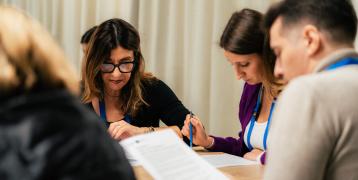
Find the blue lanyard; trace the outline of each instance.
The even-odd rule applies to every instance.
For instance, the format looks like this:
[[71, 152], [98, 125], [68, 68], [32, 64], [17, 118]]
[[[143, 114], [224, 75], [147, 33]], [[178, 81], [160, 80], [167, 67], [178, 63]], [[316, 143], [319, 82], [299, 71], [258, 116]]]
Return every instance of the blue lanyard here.
[[[250, 142], [252, 131], [257, 117], [258, 111], [261, 105], [261, 101], [262, 91], [263, 88], [261, 88], [259, 94], [257, 102], [255, 107], [254, 110], [253, 114], [250, 120], [250, 125], [247, 137], [248, 150], [249, 148], [250, 152], [253, 148]], [[276, 100], [274, 99], [271, 105], [270, 112], [267, 123], [264, 134], [263, 142], [264, 148], [265, 151], [267, 148], [267, 144], [266, 144], [268, 133], [269, 128], [271, 120], [272, 113], [275, 106], [275, 102]]]
[[[105, 124], [108, 128], [110, 123], [107, 121], [106, 114], [105, 105], [104, 101], [99, 101], [100, 112], [100, 116], [102, 120]], [[132, 120], [130, 116], [126, 114], [126, 116], [125, 114], [123, 121], [124, 119], [127, 123], [131, 124], [131, 120]]]
[[358, 59], [352, 58], [345, 58], [341, 60], [333, 64], [332, 64], [325, 69], [326, 70], [330, 70], [337, 69], [337, 68], [349, 65], [358, 65]]
[[104, 122], [107, 127], [109, 127], [109, 122], [107, 121], [106, 114], [105, 106], [104, 101], [99, 101], [100, 113], [101, 120]]

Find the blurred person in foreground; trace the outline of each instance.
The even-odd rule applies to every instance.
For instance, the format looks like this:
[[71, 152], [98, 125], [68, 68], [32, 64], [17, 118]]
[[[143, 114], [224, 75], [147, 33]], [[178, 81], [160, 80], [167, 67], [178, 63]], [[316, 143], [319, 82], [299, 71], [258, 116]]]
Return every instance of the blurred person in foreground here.
[[83, 106], [75, 96], [78, 95], [78, 80], [75, 73], [66, 60], [63, 53], [48, 33], [36, 22], [16, 9], [10, 7], [0, 6], [0, 134], [0, 179], [4, 180], [11, 179], [34, 179], [38, 180], [45, 179], [134, 179], [134, 174], [120, 146], [112, 140], [97, 120], [96, 115]]

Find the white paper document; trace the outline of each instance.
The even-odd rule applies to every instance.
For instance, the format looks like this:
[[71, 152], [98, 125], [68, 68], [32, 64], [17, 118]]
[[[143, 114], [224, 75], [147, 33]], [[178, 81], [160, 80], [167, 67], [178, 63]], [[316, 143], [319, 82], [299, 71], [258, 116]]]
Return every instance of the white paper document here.
[[128, 152], [129, 151], [124, 150], [125, 152], [125, 154], [131, 166], [140, 166], [141, 165], [138, 160], [139, 159], [137, 159]]
[[163, 180], [171, 179], [172, 180], [178, 179], [179, 180], [185, 179], [198, 180], [208, 180], [210, 179], [215, 180], [222, 179], [224, 180], [228, 178], [218, 170], [203, 159], [186, 145], [172, 130], [168, 129], [168, 130], [157, 131], [152, 133], [132, 137], [119, 142], [123, 147], [127, 151], [140, 162], [141, 165], [152, 175], [154, 179]]
[[243, 165], [255, 165], [259, 164], [259, 163], [255, 161], [251, 161], [238, 156], [236, 156], [224, 153], [225, 154], [207, 155], [201, 155], [201, 157], [205, 159], [208, 162], [215, 167], [219, 168], [220, 167], [232, 166]]

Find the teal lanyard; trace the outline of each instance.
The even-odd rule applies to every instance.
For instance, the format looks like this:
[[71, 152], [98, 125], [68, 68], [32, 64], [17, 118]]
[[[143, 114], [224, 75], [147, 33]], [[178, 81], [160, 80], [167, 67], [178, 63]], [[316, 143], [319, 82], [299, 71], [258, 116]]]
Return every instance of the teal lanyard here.
[[339, 68], [344, 66], [351, 65], [358, 65], [358, 59], [352, 58], [345, 58], [341, 60], [333, 64], [332, 64], [325, 69], [327, 70], [331, 70]]
[[[252, 132], [255, 122], [256, 121], [259, 109], [260, 109], [261, 103], [262, 90], [263, 88], [261, 87], [256, 105], [254, 109], [254, 111], [250, 121], [250, 125], [249, 130], [247, 136], [247, 141], [248, 149], [251, 151], [253, 148], [250, 141]], [[272, 113], [274, 109], [276, 100], [274, 99], [271, 105], [270, 112], [265, 130], [264, 135], [263, 141], [264, 149], [265, 151], [267, 148], [267, 138], [270, 124], [271, 120]]]
[[[107, 120], [106, 115], [105, 105], [104, 101], [99, 101], [100, 112], [100, 116], [102, 120], [105, 124], [107, 128], [108, 128], [110, 124]], [[127, 123], [131, 124], [132, 120], [132, 118], [128, 115], [127, 114], [125, 115], [123, 121], [124, 119]]]

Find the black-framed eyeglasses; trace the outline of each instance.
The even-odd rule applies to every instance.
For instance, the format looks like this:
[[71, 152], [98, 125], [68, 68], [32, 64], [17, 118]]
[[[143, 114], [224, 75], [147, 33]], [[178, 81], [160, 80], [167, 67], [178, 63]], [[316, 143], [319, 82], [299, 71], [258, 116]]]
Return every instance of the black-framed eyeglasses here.
[[106, 73], [112, 73], [115, 69], [117, 66], [121, 73], [129, 73], [133, 71], [134, 67], [135, 66], [134, 61], [129, 61], [125, 62], [122, 62], [118, 64], [108, 63], [109, 62], [104, 62], [100, 67], [101, 72]]

